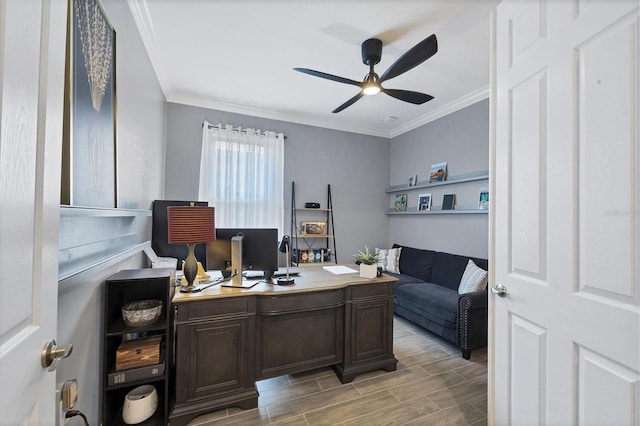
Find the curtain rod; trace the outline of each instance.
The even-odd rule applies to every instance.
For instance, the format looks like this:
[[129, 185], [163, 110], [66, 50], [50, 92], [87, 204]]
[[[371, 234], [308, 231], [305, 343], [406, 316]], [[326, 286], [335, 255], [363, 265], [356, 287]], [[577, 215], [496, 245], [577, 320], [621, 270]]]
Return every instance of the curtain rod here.
[[[221, 124], [214, 125], [209, 123], [205, 121], [204, 123], [203, 121], [203, 126], [206, 124], [209, 129], [214, 128], [222, 129], [220, 128], [222, 128]], [[243, 127], [232, 127], [232, 130], [234, 130], [242, 132], [246, 132], [247, 130], [241, 128]], [[259, 130], [258, 133], [265, 135], [267, 131], [263, 131]], [[283, 136], [283, 137], [286, 141], [287, 137], [288, 136], [284, 135]]]

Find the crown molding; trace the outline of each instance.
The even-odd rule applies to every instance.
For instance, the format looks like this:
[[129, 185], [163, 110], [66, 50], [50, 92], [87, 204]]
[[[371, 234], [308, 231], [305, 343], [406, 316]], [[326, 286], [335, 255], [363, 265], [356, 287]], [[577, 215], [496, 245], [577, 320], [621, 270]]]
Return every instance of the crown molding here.
[[489, 84], [479, 89], [455, 100], [429, 113], [408, 122], [391, 130], [389, 137], [392, 139], [405, 133], [457, 111], [485, 99], [489, 98]]
[[386, 131], [342, 124], [337, 123], [326, 120], [316, 119], [311, 117], [275, 111], [274, 110], [252, 107], [236, 104], [218, 101], [209, 100], [183, 95], [175, 95], [167, 97], [167, 102], [170, 102], [234, 113], [269, 119], [277, 120], [318, 127], [361, 134], [379, 137], [390, 138], [390, 133]]
[[326, 120], [316, 119], [306, 116], [298, 115], [242, 105], [182, 95], [175, 95], [167, 98], [167, 102], [170, 102], [252, 116], [313, 126], [391, 139], [471, 105], [489, 97], [489, 86], [487, 85], [469, 94], [447, 104], [429, 113], [388, 131], [379, 130], [355, 126], [340, 124]]
[[163, 76], [159, 75], [157, 69], [153, 65], [158, 56], [157, 49], [158, 43], [155, 28], [149, 13], [147, 0], [127, 0], [127, 4], [131, 12], [139, 34], [151, 63], [153, 71], [166, 98], [166, 93], [162, 83], [163, 81]]

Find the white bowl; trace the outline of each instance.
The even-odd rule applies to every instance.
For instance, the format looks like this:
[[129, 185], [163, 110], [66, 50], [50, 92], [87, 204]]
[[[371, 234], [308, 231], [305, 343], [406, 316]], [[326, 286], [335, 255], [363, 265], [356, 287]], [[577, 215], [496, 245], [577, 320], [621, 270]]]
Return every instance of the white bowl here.
[[122, 315], [124, 323], [128, 326], [138, 327], [150, 325], [156, 322], [159, 318], [162, 312], [163, 304], [162, 300], [152, 299], [140, 300], [126, 304], [122, 309]]
[[135, 388], [128, 393], [125, 397], [123, 408], [123, 421], [127, 424], [138, 424], [150, 418], [155, 412], [158, 406], [158, 395], [156, 389], [153, 385], [143, 385]]

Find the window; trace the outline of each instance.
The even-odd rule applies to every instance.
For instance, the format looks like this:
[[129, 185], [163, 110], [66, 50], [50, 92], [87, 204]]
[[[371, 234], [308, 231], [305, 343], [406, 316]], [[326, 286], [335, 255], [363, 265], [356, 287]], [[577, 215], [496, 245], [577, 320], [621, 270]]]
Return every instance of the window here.
[[283, 235], [284, 221], [284, 134], [269, 131], [263, 132], [259, 130], [234, 128], [232, 126], [212, 125], [205, 121], [203, 127], [203, 134], [199, 189], [199, 200], [206, 201], [216, 209], [215, 223], [217, 228], [234, 227], [261, 227], [278, 228], [279, 235]]

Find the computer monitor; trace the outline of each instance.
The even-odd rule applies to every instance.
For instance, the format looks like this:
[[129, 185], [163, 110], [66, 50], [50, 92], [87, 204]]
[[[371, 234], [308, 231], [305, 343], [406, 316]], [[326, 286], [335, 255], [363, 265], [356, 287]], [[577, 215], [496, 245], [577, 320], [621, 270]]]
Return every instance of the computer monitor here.
[[243, 263], [242, 267], [244, 271], [263, 271], [266, 278], [271, 276], [273, 272], [278, 270], [278, 230], [275, 228], [218, 228], [216, 231], [216, 240], [207, 243], [207, 267], [211, 270], [224, 270], [230, 268], [231, 258], [231, 239], [239, 234], [243, 234], [242, 245], [242, 253]]

